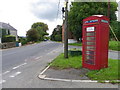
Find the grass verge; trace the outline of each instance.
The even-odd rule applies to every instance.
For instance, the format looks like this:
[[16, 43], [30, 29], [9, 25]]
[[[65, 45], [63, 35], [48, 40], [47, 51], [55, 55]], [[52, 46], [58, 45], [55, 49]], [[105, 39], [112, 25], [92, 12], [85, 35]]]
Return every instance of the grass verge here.
[[120, 51], [120, 48], [117, 48], [120, 46], [118, 46], [120, 43], [120, 42], [114, 41], [109, 41], [109, 49], [113, 50]]
[[73, 56], [75, 57], [69, 56], [69, 58], [67, 59], [64, 58], [64, 54], [63, 53], [61, 54], [55, 59], [54, 60], [51, 64], [51, 67], [58, 69], [64, 69], [71, 68], [75, 68], [76, 69], [81, 68], [82, 64], [81, 66], [81, 58], [83, 57], [79, 56]]
[[69, 45], [76, 46], [82, 46], [82, 43], [69, 43]]
[[99, 70], [94, 70], [87, 73], [87, 76], [93, 80], [116, 80], [120, 79], [118, 76], [118, 63], [120, 63], [120, 60], [117, 60], [109, 59], [109, 66], [110, 67]]
[[[86, 74], [90, 79], [95, 80], [101, 81], [104, 80], [111, 80], [111, 82], [116, 82], [112, 80], [119, 80], [120, 78], [118, 76], [118, 63], [120, 63], [120, 60], [109, 59], [109, 66], [110, 67], [99, 70], [92, 70]], [[52, 67], [56, 69], [62, 69], [73, 68], [78, 69], [82, 68], [82, 56], [73, 56], [75, 57], [69, 56], [69, 58], [67, 59], [64, 58], [64, 54], [63, 53], [61, 54], [55, 59], [53, 61], [51, 64], [51, 68]]]

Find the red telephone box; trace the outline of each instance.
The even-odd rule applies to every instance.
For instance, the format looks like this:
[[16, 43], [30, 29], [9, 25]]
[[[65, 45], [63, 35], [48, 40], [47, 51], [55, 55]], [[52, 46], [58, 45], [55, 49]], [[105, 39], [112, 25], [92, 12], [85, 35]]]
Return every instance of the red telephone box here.
[[109, 34], [109, 18], [105, 17], [107, 16], [99, 15], [94, 15], [89, 17], [88, 17], [83, 20], [83, 30], [82, 37], [83, 35], [82, 40], [83, 38], [82, 45], [83, 43], [82, 48], [82, 65], [85, 69], [86, 68], [94, 70], [100, 70], [102, 68], [107, 68], [108, 66], [108, 50]]

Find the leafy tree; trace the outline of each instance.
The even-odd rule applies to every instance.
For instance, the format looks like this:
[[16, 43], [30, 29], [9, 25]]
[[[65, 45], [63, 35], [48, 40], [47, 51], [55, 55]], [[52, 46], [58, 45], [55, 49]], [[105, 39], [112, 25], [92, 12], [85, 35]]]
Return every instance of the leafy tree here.
[[[68, 14], [68, 18], [69, 30], [71, 31], [78, 41], [80, 40], [78, 39], [82, 37], [82, 23], [83, 19], [92, 15], [103, 15], [107, 16], [108, 3], [106, 2], [73, 2], [69, 12]], [[117, 11], [117, 3], [115, 2], [110, 2], [110, 8], [111, 6], [110, 15], [110, 20], [113, 21], [117, 19], [116, 16], [115, 11]]]
[[27, 31], [27, 36], [26, 34], [28, 41], [38, 41], [39, 39], [39, 35], [38, 31], [34, 29], [29, 29], [31, 30]]
[[62, 35], [55, 35], [55, 41], [62, 41]]
[[56, 41], [62, 41], [62, 26], [58, 25], [56, 26], [58, 27], [54, 28], [54, 29], [51, 36], [51, 40]]
[[[119, 41], [120, 41], [120, 22], [116, 21], [112, 21], [111, 24], [111, 26]], [[115, 36], [113, 34], [111, 30], [110, 31], [110, 38], [115, 40]]]
[[45, 35], [50, 35], [47, 33], [48, 27], [48, 25], [43, 23], [44, 22], [36, 22], [38, 23], [34, 23], [31, 27], [33, 29], [38, 31], [39, 36], [39, 40], [43, 40]]

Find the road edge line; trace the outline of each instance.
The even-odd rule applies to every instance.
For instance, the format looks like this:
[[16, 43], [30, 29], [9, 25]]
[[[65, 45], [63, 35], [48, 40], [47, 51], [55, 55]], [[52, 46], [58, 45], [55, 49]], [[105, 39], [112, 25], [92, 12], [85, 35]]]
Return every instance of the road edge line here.
[[51, 65], [51, 64], [45, 68], [39, 75], [43, 75], [43, 73], [44, 73], [48, 70]]

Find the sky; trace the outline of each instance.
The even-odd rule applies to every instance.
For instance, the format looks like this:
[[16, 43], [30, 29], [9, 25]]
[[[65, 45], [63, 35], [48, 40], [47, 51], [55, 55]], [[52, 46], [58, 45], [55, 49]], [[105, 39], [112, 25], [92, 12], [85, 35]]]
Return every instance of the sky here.
[[[48, 33], [51, 34], [52, 34], [53, 29], [59, 24], [59, 25], [63, 25], [62, 24], [63, 19], [62, 21], [61, 9], [63, 5], [64, 7], [64, 0], [60, 0], [59, 10], [58, 7], [59, 0], [0, 0], [0, 22], [8, 23], [12, 26], [17, 29], [18, 33], [18, 36], [26, 36], [26, 32], [30, 29], [32, 24], [36, 22], [43, 22], [48, 25], [49, 28]], [[117, 2], [120, 1], [120, 0], [117, 0]]]

